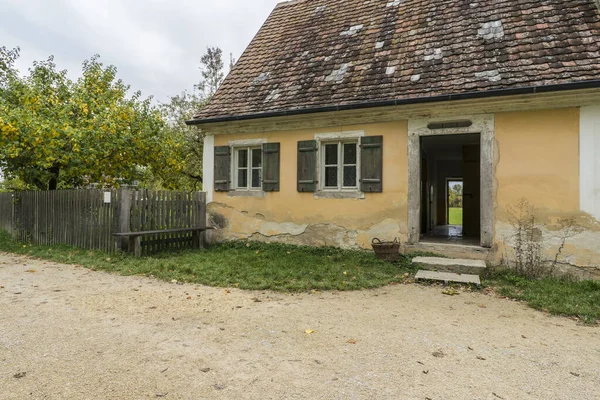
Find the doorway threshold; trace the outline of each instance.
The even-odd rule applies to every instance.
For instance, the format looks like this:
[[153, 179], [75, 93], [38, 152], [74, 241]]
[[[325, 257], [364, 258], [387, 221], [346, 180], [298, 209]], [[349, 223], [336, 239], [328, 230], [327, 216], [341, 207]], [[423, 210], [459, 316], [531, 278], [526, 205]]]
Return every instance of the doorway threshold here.
[[476, 243], [475, 244], [457, 243], [422, 241], [416, 244], [405, 244], [403, 251], [405, 253], [423, 252], [439, 254], [451, 258], [459, 258], [477, 260], [492, 261], [494, 256], [494, 251], [490, 248], [486, 248]]

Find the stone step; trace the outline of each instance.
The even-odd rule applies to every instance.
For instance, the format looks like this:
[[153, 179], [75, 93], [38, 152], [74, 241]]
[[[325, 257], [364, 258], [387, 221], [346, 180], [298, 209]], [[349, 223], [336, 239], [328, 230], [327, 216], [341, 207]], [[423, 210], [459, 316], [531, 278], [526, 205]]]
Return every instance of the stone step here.
[[428, 257], [417, 257], [412, 260], [413, 264], [431, 270], [443, 272], [451, 272], [459, 274], [468, 274], [479, 275], [485, 271], [486, 265], [484, 261], [480, 260], [454, 259], [450, 258]]
[[414, 278], [417, 280], [423, 279], [424, 280], [431, 280], [442, 281], [446, 284], [449, 282], [466, 283], [475, 284], [480, 287], [481, 283], [479, 275], [461, 274], [446, 272], [429, 271], [425, 270], [419, 270]]

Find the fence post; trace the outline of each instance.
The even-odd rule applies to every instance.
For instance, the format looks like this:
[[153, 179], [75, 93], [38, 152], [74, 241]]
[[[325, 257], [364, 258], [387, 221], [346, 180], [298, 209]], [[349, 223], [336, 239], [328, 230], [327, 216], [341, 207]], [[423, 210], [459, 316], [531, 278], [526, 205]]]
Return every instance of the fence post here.
[[[117, 216], [117, 233], [129, 233], [131, 228], [130, 223], [130, 217], [132, 201], [132, 191], [128, 188], [121, 188], [118, 193]], [[118, 248], [123, 251], [130, 251], [129, 246], [129, 237], [119, 237], [117, 240]]]
[[[206, 193], [202, 192], [196, 192], [197, 208], [199, 226], [198, 227], [202, 228], [206, 228]], [[193, 247], [197, 249], [198, 248], [204, 248], [205, 242], [205, 238], [206, 232], [194, 232], [193, 239]]]

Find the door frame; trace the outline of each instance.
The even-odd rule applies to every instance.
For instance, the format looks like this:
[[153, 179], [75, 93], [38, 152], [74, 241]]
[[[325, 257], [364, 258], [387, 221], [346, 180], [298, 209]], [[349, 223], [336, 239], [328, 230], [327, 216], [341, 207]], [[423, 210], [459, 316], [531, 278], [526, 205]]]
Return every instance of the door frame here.
[[[495, 195], [494, 180], [494, 155], [495, 119], [493, 114], [483, 114], [481, 115], [466, 115], [446, 117], [411, 118], [408, 122], [408, 244], [416, 244], [420, 242], [421, 222], [421, 142], [420, 138], [424, 136], [467, 134], [471, 133], [480, 134], [481, 145], [480, 186], [480, 225], [481, 237], [480, 246], [491, 249], [494, 239], [494, 226], [493, 207]], [[439, 129], [430, 129], [431, 124], [436, 123], [436, 128], [446, 123], [450, 126], [457, 121], [471, 121], [471, 126], [457, 128], [449, 127], [443, 127]]]

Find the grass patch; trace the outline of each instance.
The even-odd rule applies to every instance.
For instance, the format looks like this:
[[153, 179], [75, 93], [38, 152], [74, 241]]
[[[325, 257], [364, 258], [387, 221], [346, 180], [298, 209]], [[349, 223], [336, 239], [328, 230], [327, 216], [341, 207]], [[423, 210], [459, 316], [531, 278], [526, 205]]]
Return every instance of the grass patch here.
[[[237, 287], [248, 290], [272, 290], [286, 292], [300, 292], [314, 290], [357, 290], [381, 287], [391, 283], [404, 281], [406, 272], [411, 276], [417, 271], [411, 264], [411, 258], [418, 255], [429, 256], [434, 254], [419, 253], [403, 256], [395, 264], [379, 260], [370, 252], [323, 248], [303, 247], [288, 245], [235, 242], [213, 246], [207, 249], [164, 253], [151, 257], [136, 258], [127, 254], [108, 254], [103, 252], [84, 250], [67, 246], [36, 246], [24, 245], [12, 239], [8, 233], [0, 230], [0, 251], [15, 253], [62, 263], [80, 265], [93, 269], [128, 275], [145, 275], [168, 281], [174, 280], [218, 287]], [[551, 278], [536, 280], [520, 277], [509, 271], [498, 271], [484, 280], [484, 285], [495, 287], [500, 295], [526, 302], [531, 307], [557, 315], [576, 317], [586, 323], [593, 324], [600, 319], [600, 281], [575, 281]]]
[[452, 225], [463, 225], [463, 209], [461, 208], [455, 208], [451, 207], [450, 209], [449, 207], [449, 224]]
[[484, 282], [487, 286], [494, 286], [500, 295], [525, 302], [532, 308], [556, 315], [576, 317], [586, 324], [594, 324], [600, 321], [600, 281], [579, 281], [555, 278], [531, 279], [520, 276], [511, 271], [505, 270], [496, 273]]
[[237, 287], [250, 290], [270, 290], [292, 292], [316, 290], [355, 290], [380, 287], [403, 280], [405, 273], [415, 273], [407, 256], [394, 263], [377, 260], [372, 252], [343, 250], [334, 248], [317, 248], [286, 245], [235, 242], [213, 246], [207, 249], [163, 253], [155, 256], [138, 258], [125, 254], [109, 254], [98, 251], [83, 250], [67, 246], [25, 246], [15, 241], [5, 232], [0, 232], [0, 250], [63, 263], [82, 265], [89, 268], [129, 275], [145, 275], [168, 281], [173, 280], [219, 287]]

